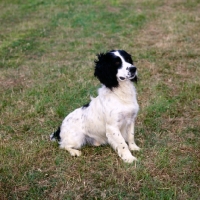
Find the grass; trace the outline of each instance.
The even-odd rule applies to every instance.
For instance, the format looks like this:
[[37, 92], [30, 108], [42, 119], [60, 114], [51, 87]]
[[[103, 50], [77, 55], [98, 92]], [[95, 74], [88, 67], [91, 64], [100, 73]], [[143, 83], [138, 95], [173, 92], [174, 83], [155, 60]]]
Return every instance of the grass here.
[[[0, 199], [128, 199], [157, 199], [168, 200], [173, 199], [184, 200], [188, 199], [197, 200], [200, 195], [199, 163], [200, 103], [200, 56], [199, 52], [200, 40], [199, 30], [200, 4], [199, 0], [152, 1], [146, 0], [119, 0], [101, 1], [85, 0], [81, 1], [61, 0], [29, 0], [25, 2], [20, 0], [1, 0], [0, 6], [0, 102]], [[136, 142], [143, 150], [133, 153], [140, 161], [130, 165], [123, 163], [109, 146], [101, 147], [84, 147], [82, 151], [83, 156], [76, 158], [71, 157], [67, 152], [59, 149], [57, 144], [49, 142], [49, 134], [56, 129], [66, 115], [76, 108], [88, 103], [90, 95], [96, 96], [96, 91], [100, 84], [93, 76], [93, 61], [97, 53], [112, 49], [123, 49], [132, 54], [139, 71], [139, 82], [136, 86], [140, 108], [136, 126]]]

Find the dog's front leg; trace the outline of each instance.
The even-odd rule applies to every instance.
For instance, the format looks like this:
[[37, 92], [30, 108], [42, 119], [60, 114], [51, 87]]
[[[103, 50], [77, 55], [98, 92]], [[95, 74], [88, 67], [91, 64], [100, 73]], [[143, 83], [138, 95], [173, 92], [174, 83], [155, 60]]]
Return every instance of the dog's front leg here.
[[123, 160], [124, 162], [131, 163], [135, 160], [137, 160], [131, 153], [129, 149], [127, 144], [126, 143], [119, 130], [117, 127], [109, 125], [107, 125], [106, 130], [106, 135], [108, 139], [108, 142], [118, 154]]
[[139, 150], [141, 149], [135, 144], [134, 135], [134, 122], [132, 123], [131, 124], [128, 130], [127, 129], [128, 133], [128, 142], [127, 140], [129, 147], [129, 149], [133, 151], [134, 150], [140, 151]]

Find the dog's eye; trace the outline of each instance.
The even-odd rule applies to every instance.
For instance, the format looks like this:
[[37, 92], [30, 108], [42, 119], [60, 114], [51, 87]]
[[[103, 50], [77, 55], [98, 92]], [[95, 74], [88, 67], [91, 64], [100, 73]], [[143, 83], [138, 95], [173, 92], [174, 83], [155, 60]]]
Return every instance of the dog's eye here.
[[118, 61], [114, 64], [119, 65], [120, 65], [120, 62]]

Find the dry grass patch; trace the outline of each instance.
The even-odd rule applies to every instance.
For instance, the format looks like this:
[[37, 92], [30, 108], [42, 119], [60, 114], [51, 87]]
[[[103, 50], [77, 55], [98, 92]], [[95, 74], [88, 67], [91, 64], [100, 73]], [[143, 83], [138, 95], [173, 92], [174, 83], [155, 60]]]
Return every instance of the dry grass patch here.
[[[0, 2], [1, 13], [0, 54], [0, 85], [2, 94], [0, 98], [0, 183], [0, 195], [2, 199], [167, 199], [198, 199], [200, 195], [198, 185], [199, 181], [199, 122], [200, 118], [199, 102], [200, 84], [199, 51], [199, 1], [151, 1], [147, 0], [137, 1], [80, 1], [45, 1], [35, 0], [26, 2], [18, 1], [11, 4], [6, 1]], [[82, 149], [83, 156], [79, 158], [73, 158], [66, 152], [59, 149], [57, 144], [49, 142], [49, 135], [61, 122], [66, 115], [76, 108], [88, 103], [90, 95], [96, 96], [96, 90], [100, 85], [93, 75], [93, 62], [96, 53], [106, 51], [112, 49], [124, 49], [132, 54], [138, 68], [140, 80], [136, 86], [138, 93], [138, 101], [141, 109], [136, 124], [136, 142], [143, 150], [134, 154], [140, 161], [129, 165], [123, 163], [109, 146], [99, 147], [86, 147]]]

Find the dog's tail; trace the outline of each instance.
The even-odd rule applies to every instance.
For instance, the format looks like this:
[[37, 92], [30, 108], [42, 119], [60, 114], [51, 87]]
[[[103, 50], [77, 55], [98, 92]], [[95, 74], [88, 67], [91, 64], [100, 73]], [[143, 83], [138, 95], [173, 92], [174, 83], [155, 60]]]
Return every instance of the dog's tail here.
[[50, 135], [50, 140], [53, 141], [57, 140], [60, 141], [61, 140], [60, 133], [60, 127], [58, 127], [57, 131], [56, 131]]

